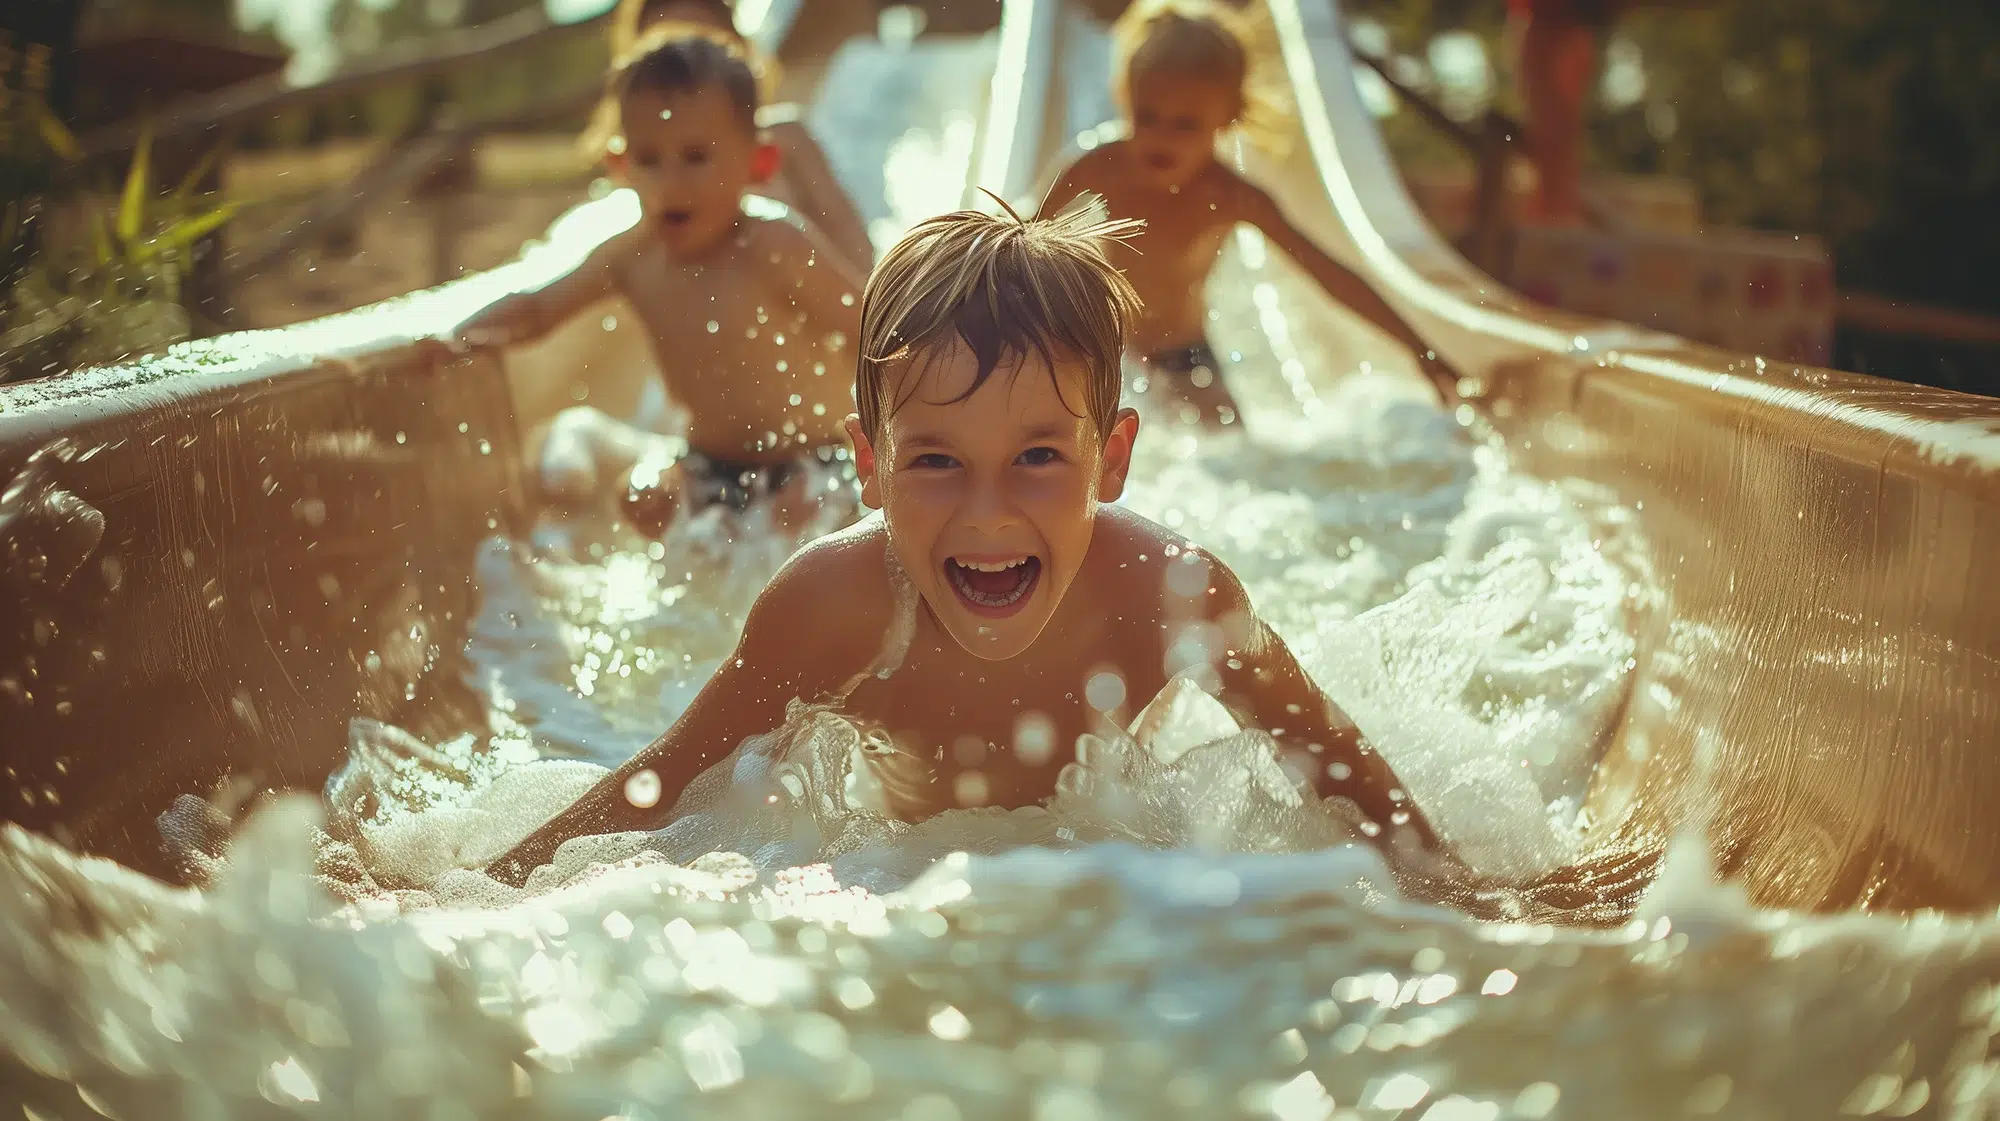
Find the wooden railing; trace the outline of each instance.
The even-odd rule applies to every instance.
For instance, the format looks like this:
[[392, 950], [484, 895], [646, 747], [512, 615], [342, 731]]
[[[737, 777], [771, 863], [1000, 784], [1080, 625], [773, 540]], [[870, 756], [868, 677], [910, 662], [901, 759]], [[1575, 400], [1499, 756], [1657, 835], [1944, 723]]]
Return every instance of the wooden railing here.
[[[1526, 158], [1527, 126], [1503, 112], [1489, 108], [1476, 123], [1461, 122], [1396, 74], [1392, 59], [1363, 50], [1349, 40], [1353, 58], [1375, 73], [1427, 126], [1473, 158], [1476, 169], [1472, 230], [1461, 249], [1469, 260], [1496, 277], [1504, 275], [1508, 243], [1507, 180], [1514, 158]], [[2000, 346], [2000, 317], [1933, 307], [1862, 292], [1841, 292], [1836, 309], [1837, 323], [1851, 329], [1951, 343]], [[1627, 226], [1602, 198], [1586, 189], [1583, 198], [1584, 218], [1595, 228], [1617, 231]]]

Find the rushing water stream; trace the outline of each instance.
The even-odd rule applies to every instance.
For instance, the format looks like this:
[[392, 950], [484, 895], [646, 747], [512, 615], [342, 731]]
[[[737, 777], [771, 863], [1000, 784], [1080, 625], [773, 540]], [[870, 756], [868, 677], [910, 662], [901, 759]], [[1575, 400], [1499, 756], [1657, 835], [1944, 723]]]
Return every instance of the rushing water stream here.
[[[1027, 1118], [1541, 1118], [1991, 1116], [2000, 1112], [1990, 1040], [2000, 1020], [2000, 962], [1989, 921], [1759, 914], [1710, 881], [1700, 846], [1681, 843], [1633, 922], [1608, 933], [1484, 921], [1404, 899], [1373, 850], [1345, 843], [1312, 808], [1274, 800], [1224, 715], [1189, 695], [1155, 709], [1143, 740], [1179, 769], [1107, 749], [1044, 810], [954, 812], [913, 828], [889, 827], [849, 808], [835, 787], [844, 745], [831, 725], [798, 769], [749, 775], [748, 797], [712, 800], [696, 829], [576, 843], [522, 894], [471, 871], [671, 722], [728, 648], [748, 603], [790, 546], [765, 534], [727, 545], [712, 519], [649, 549], [574, 526], [486, 549], [472, 658], [501, 730], [491, 742], [429, 745], [362, 723], [332, 819], [307, 799], [274, 805], [250, 821], [206, 891], [179, 891], [13, 831], [0, 840], [0, 1095], [31, 1117], [714, 1117]], [[1439, 412], [1390, 348], [1301, 290], [1296, 275], [1245, 236], [1216, 273], [1214, 338], [1245, 407], [1243, 431], [1204, 438], [1149, 417], [1126, 502], [1218, 552], [1309, 669], [1377, 742], [1439, 825], [1482, 870], [1520, 879], [1575, 854], [1582, 789], [1630, 679], [1633, 619], [1652, 605], [1625, 510], [1511, 470], [1506, 452]], [[924, 150], [958, 153], [948, 122]]]

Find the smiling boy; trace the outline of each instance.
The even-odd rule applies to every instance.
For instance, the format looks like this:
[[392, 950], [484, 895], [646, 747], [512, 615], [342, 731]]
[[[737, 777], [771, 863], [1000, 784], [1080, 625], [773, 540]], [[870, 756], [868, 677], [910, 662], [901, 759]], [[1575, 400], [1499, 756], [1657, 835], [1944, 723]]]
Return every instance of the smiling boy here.
[[[572, 836], [660, 827], [692, 779], [749, 738], [781, 726], [791, 700], [823, 701], [887, 734], [897, 750], [875, 756], [893, 813], [910, 820], [962, 805], [1025, 806], [1048, 799], [1079, 735], [1123, 725], [1175, 675], [1187, 672], [1248, 724], [1268, 730], [1320, 793], [1347, 795], [1388, 835], [1403, 827], [1428, 847], [1436, 837], [1391, 772], [1255, 613], [1238, 581], [1222, 563], [1157, 524], [1118, 506], [1140, 420], [1119, 404], [1121, 351], [1138, 302], [1125, 278], [1106, 261], [1107, 242], [1134, 229], [1076, 208], [1054, 219], [1028, 222], [964, 211], [923, 222], [883, 257], [864, 294], [855, 415], [846, 420], [866, 504], [881, 514], [806, 547], [779, 572], [751, 610], [737, 648], [672, 728], [488, 869], [517, 883]], [[639, 808], [625, 798], [628, 782], [645, 770], [657, 775], [660, 797]]]

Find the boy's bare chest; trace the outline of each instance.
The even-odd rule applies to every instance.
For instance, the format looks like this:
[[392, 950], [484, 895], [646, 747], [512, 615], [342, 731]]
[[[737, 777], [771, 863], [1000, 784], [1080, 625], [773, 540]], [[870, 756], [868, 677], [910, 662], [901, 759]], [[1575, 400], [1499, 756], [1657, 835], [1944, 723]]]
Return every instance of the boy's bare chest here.
[[883, 762], [898, 811], [911, 818], [958, 806], [989, 805], [1012, 807], [1035, 804], [1051, 796], [1061, 767], [1073, 760], [1077, 737], [1124, 724], [1165, 685], [1162, 648], [1155, 628], [1127, 627], [1114, 623], [1095, 634], [1037, 643], [1038, 651], [1007, 662], [984, 662], [920, 637], [902, 666], [887, 679], [870, 679], [854, 690], [846, 707], [853, 716], [884, 729], [897, 746], [897, 758]]
[[732, 260], [701, 266], [680, 266], [659, 255], [648, 254], [633, 262], [624, 278], [625, 296], [660, 346], [676, 354], [735, 354], [787, 346], [801, 316], [789, 302], [774, 297], [756, 271]]

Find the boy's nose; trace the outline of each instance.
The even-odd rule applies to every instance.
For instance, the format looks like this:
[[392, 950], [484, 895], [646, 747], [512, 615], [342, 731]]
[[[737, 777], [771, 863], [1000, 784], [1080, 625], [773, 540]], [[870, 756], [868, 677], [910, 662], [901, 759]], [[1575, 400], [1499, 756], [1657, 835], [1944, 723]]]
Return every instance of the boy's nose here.
[[1005, 485], [997, 480], [974, 481], [960, 509], [960, 520], [969, 528], [986, 531], [1009, 528], [1021, 521], [1018, 512]]

